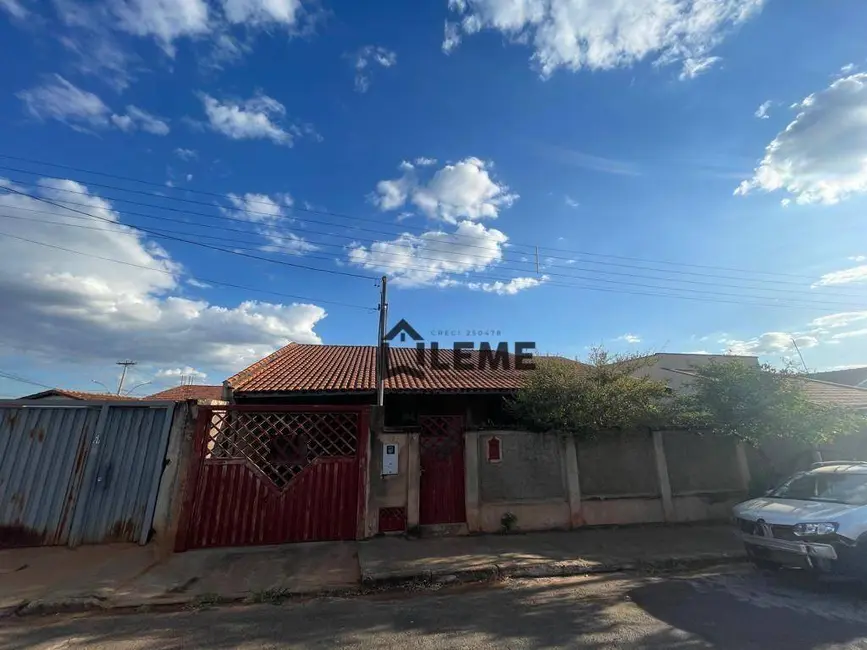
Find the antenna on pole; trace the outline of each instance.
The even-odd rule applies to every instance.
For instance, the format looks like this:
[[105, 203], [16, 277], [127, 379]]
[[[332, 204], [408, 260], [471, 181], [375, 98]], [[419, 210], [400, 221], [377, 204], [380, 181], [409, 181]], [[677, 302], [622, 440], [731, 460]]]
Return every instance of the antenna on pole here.
[[791, 338], [794, 347], [798, 354], [805, 372], [805, 373], [809, 373], [809, 370], [804, 360], [804, 358], [798, 346], [794, 337]]
[[137, 362], [132, 360], [124, 360], [116, 362], [116, 365], [122, 366], [123, 368], [122, 374], [120, 378], [119, 383], [116, 394], [119, 395], [121, 394], [127, 371], [129, 367], [137, 365]]

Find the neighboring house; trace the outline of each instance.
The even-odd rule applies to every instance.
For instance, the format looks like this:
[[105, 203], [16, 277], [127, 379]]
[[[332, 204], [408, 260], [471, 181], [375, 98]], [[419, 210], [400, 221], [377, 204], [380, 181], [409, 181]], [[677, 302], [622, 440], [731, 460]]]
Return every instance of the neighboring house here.
[[162, 400], [183, 401], [195, 399], [196, 400], [217, 401], [222, 400], [222, 395], [223, 387], [220, 385], [181, 385], [141, 398], [145, 400]]
[[[867, 388], [838, 384], [809, 377], [798, 377], [792, 380], [798, 382], [807, 397], [816, 403], [847, 407], [861, 411], [867, 411]], [[682, 369], [667, 369], [672, 374], [684, 377], [683, 383], [687, 383], [696, 376], [694, 371]]]
[[24, 400], [38, 400], [44, 402], [75, 401], [127, 401], [140, 399], [136, 397], [106, 393], [69, 390], [56, 388], [18, 398]]
[[716, 362], [726, 362], [737, 360], [752, 365], [759, 365], [758, 357], [753, 356], [715, 355], [682, 353], [657, 353], [647, 357], [647, 365], [639, 369], [635, 374], [667, 382], [670, 388], [675, 391], [689, 383], [691, 374], [690, 369]]
[[867, 367], [860, 367], [841, 370], [811, 373], [807, 376], [813, 379], [839, 384], [864, 387], [867, 386]]

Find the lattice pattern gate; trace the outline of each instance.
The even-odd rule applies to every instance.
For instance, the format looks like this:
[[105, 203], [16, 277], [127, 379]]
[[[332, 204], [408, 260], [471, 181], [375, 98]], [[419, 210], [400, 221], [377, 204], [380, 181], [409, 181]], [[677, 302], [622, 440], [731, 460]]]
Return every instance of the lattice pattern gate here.
[[275, 544], [290, 542], [357, 539], [365, 505], [364, 485], [368, 440], [368, 410], [362, 407], [286, 406], [282, 407], [219, 406], [202, 409], [199, 414], [195, 451], [175, 550], [216, 546]]

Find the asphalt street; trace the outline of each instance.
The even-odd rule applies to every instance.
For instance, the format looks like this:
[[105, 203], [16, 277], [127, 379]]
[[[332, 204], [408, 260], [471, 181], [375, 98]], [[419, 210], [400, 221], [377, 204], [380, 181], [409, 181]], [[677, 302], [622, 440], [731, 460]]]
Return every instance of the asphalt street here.
[[799, 573], [763, 574], [741, 566], [696, 574], [647, 577], [604, 575], [578, 578], [512, 581], [492, 585], [447, 587], [434, 591], [382, 594], [348, 599], [327, 598], [300, 602], [197, 609], [178, 612], [108, 615], [63, 615], [0, 619], [0, 650], [28, 648], [119, 648], [133, 650], [181, 648], [471, 648], [673, 648], [680, 649], [729, 648], [736, 650], [867, 648], [867, 590], [857, 583], [816, 582]]

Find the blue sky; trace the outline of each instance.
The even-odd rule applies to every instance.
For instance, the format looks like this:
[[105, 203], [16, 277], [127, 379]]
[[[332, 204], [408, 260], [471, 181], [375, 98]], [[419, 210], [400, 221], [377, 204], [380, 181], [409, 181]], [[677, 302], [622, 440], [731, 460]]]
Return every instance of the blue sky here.
[[[792, 355], [795, 337], [811, 369], [867, 364], [867, 223], [863, 217], [867, 184], [867, 51], [862, 39], [867, 7], [855, 0], [830, 4], [795, 0], [646, 0], [583, 2], [575, 0], [446, 0], [421, 3], [275, 0], [53, 0], [0, 0], [0, 40], [17, 59], [0, 72], [0, 174], [7, 191], [0, 191], [0, 294], [5, 306], [0, 332], [0, 370], [52, 386], [98, 389], [93, 380], [115, 385], [118, 358], [139, 360], [133, 379], [142, 395], [189, 376], [213, 384], [288, 341], [358, 344], [375, 343], [376, 276], [390, 276], [390, 321], [405, 317], [421, 331], [493, 329], [505, 340], [536, 340], [539, 351], [581, 356], [595, 343], [619, 350], [758, 354], [773, 363]], [[38, 388], [0, 378], [0, 395], [16, 396]]]

